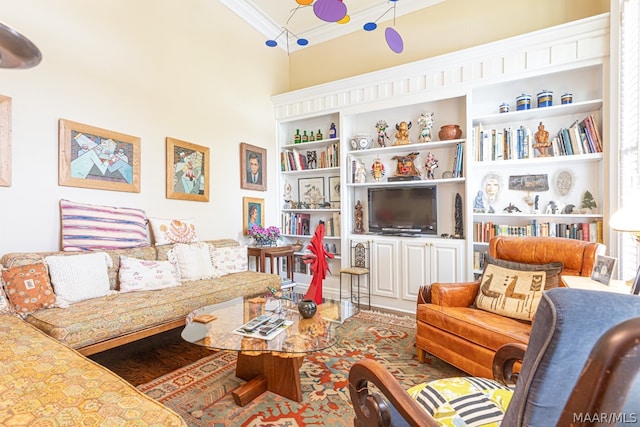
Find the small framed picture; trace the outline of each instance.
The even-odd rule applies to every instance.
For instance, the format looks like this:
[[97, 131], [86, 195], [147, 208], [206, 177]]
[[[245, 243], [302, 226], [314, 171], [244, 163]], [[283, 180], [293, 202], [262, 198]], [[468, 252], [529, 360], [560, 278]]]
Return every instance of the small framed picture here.
[[300, 178], [298, 181], [299, 193], [299, 198], [304, 208], [309, 208], [314, 209], [318, 208], [320, 204], [323, 204], [325, 200], [324, 185], [324, 177], [316, 177], [314, 178]]
[[210, 148], [169, 137], [166, 137], [166, 198], [171, 199], [186, 200], [204, 202], [209, 202], [209, 180]]
[[631, 294], [634, 295], [639, 295], [640, 293], [640, 265], [639, 267], [636, 276], [632, 284], [631, 289]]
[[248, 229], [256, 225], [264, 228], [264, 199], [260, 198], [243, 197], [243, 229], [244, 235], [248, 235]]
[[328, 178], [329, 192], [329, 202], [340, 202], [340, 177], [338, 176], [333, 176], [335, 177], [330, 177]]
[[245, 189], [263, 191], [267, 191], [267, 167], [266, 160], [267, 154], [266, 149], [247, 144], [248, 143], [241, 143], [240, 146], [241, 182], [241, 188]]
[[593, 269], [592, 268], [591, 279], [601, 283], [605, 285], [609, 285], [617, 259], [615, 258], [602, 255], [597, 255]]

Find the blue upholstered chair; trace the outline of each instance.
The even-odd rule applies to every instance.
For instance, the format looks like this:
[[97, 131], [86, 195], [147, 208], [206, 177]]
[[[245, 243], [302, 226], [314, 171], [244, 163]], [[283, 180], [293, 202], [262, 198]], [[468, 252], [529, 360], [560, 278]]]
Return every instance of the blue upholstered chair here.
[[[640, 369], [640, 300], [638, 296], [575, 289], [557, 288], [545, 292], [537, 310], [528, 347], [507, 345], [499, 350], [494, 361], [494, 376], [498, 379], [510, 378], [515, 360], [522, 359], [522, 366], [514, 390], [502, 390], [503, 396], [507, 394], [506, 410], [493, 425], [500, 425], [509, 427], [532, 426], [640, 425], [640, 378], [637, 374]], [[442, 425], [428, 414], [429, 409], [419, 403], [420, 395], [411, 397], [390, 373], [373, 360], [362, 360], [354, 364], [349, 375], [351, 397], [356, 415], [354, 426], [398, 426], [403, 425], [426, 426]], [[369, 382], [373, 383], [384, 396], [379, 395], [368, 388]], [[461, 379], [447, 379], [453, 383]], [[457, 425], [465, 426], [457, 419]]]

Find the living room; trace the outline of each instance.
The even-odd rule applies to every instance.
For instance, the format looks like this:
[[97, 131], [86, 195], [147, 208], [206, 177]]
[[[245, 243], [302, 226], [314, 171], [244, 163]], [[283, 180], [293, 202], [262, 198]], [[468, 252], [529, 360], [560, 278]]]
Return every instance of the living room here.
[[[282, 203], [279, 153], [281, 145], [273, 98], [297, 90], [323, 90], [323, 85], [380, 71], [391, 73], [397, 67], [576, 21], [605, 15], [619, 10], [606, 0], [583, 1], [577, 0], [530, 2], [447, 0], [397, 19], [396, 27], [404, 35], [405, 51], [401, 54], [390, 52], [379, 33], [375, 39], [361, 31], [289, 54], [283, 50], [266, 48], [265, 37], [220, 2], [198, 0], [187, 4], [173, 1], [114, 2], [58, 0], [51, 2], [28, 0], [16, 4], [5, 2], [4, 22], [34, 41], [44, 56], [40, 65], [28, 70], [3, 70], [0, 94], [11, 98], [11, 185], [0, 186], [0, 195], [5, 207], [2, 217], [0, 254], [61, 250], [60, 199], [82, 203], [137, 208], [156, 218], [193, 218], [200, 240], [227, 239], [249, 242], [244, 233], [243, 197], [264, 199], [264, 225], [279, 225]], [[114, 191], [61, 184], [58, 142], [60, 119], [80, 123], [140, 138], [140, 191]], [[195, 144], [210, 149], [209, 194], [205, 201], [168, 198], [167, 138]], [[265, 149], [268, 173], [264, 192], [242, 188], [241, 142]], [[600, 213], [605, 221], [622, 205], [615, 159], [604, 166]], [[603, 240], [609, 255], [622, 259], [625, 235], [606, 229]], [[625, 253], [625, 264], [616, 277], [629, 279], [637, 267], [635, 247], [632, 257]], [[603, 110], [618, 101], [616, 93], [608, 94]], [[611, 138], [618, 133], [612, 124], [602, 126]], [[604, 65], [605, 75], [617, 67]], [[611, 23], [613, 37], [618, 26]], [[614, 111], [608, 120], [618, 117]]]

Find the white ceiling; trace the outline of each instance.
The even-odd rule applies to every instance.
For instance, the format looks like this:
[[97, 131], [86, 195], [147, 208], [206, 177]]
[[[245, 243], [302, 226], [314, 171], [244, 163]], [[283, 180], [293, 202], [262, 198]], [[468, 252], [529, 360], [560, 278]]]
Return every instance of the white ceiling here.
[[[301, 6], [292, 17], [291, 13], [299, 6], [296, 0], [219, 0], [248, 23], [265, 36], [265, 40], [274, 39], [282, 32], [285, 26], [290, 33], [294, 34], [298, 37], [307, 39], [310, 46], [357, 31], [363, 31], [363, 25], [368, 22], [384, 22], [393, 19], [394, 14], [392, 9], [395, 3], [395, 16], [398, 17], [440, 3], [446, 0], [399, 0], [395, 1], [383, 0], [341, 0], [347, 7], [347, 13], [350, 18], [349, 22], [345, 24], [330, 23], [321, 20], [315, 16], [312, 6]], [[286, 36], [282, 35], [276, 40], [279, 47], [286, 51], [291, 52], [304, 48], [297, 45], [295, 37], [291, 37], [287, 46]]]

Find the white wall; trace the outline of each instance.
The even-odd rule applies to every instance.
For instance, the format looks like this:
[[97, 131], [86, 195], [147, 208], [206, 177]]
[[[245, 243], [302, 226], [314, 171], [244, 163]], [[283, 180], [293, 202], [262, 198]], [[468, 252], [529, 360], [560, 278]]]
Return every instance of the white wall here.
[[[12, 97], [13, 110], [12, 163], [12, 187], [0, 187], [0, 254], [15, 251], [58, 250], [60, 236], [59, 199], [64, 198], [80, 202], [143, 208], [149, 216], [196, 218], [200, 238], [238, 238], [242, 228], [242, 196], [266, 198], [266, 224], [277, 224], [275, 178], [266, 192], [240, 190], [239, 143], [244, 142], [267, 148], [269, 175], [276, 173], [275, 126], [270, 95], [286, 91], [288, 87], [288, 61], [285, 53], [264, 47], [263, 37], [219, 2], [212, 0], [0, 0], [1, 20], [33, 40], [43, 53], [43, 63], [30, 70], [0, 70], [0, 94]], [[141, 193], [131, 193], [58, 186], [58, 118], [69, 120], [141, 137]], [[165, 140], [167, 136], [211, 147], [210, 199], [208, 203], [166, 199], [165, 194]]]

